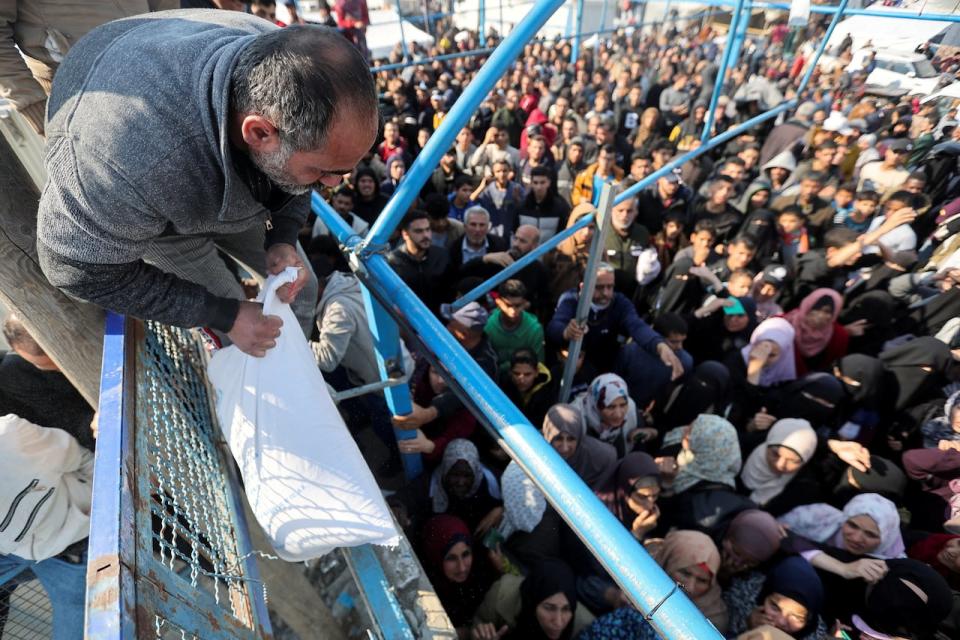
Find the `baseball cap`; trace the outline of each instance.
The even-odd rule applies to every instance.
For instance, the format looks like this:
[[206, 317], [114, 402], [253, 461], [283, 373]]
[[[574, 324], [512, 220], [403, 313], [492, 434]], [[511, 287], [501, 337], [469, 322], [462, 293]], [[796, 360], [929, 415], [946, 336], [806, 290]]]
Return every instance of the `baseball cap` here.
[[447, 319], [456, 321], [468, 329], [475, 331], [483, 331], [489, 317], [488, 311], [476, 302], [471, 302], [449, 315]]
[[763, 282], [771, 284], [778, 288], [782, 288], [786, 281], [789, 272], [785, 266], [777, 264], [769, 264], [764, 269], [761, 277]]
[[678, 169], [674, 169], [662, 177], [669, 182], [673, 182], [682, 185], [683, 183], [680, 170]]
[[913, 147], [912, 143], [908, 139], [899, 138], [892, 141], [888, 144], [888, 149], [892, 150], [896, 152], [908, 152], [912, 151]]

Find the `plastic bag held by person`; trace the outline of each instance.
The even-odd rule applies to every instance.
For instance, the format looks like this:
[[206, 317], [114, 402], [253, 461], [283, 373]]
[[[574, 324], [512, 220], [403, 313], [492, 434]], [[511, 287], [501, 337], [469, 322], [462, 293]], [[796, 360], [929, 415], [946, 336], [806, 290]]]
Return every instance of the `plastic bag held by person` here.
[[378, 486], [334, 404], [297, 321], [289, 306], [276, 297], [277, 288], [296, 279], [297, 269], [290, 268], [268, 279], [261, 295], [266, 315], [278, 315], [284, 323], [276, 346], [262, 358], [251, 357], [232, 345], [219, 351], [213, 357], [208, 372], [216, 391], [218, 416], [225, 437], [242, 474], [248, 500], [257, 519], [280, 557], [291, 562], [319, 557], [333, 549], [369, 543], [391, 545], [398, 541], [398, 534]]

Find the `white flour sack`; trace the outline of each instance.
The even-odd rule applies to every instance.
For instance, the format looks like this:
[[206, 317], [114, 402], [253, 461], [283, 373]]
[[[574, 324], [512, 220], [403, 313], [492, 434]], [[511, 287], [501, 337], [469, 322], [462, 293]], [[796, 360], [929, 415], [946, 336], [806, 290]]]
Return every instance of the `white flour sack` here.
[[260, 297], [266, 314], [279, 316], [284, 323], [276, 345], [262, 359], [247, 355], [234, 346], [222, 349], [213, 356], [208, 373], [216, 392], [218, 416], [225, 438], [242, 474], [247, 498], [257, 519], [280, 557], [289, 561], [303, 561], [323, 555], [334, 548], [371, 544], [392, 545], [398, 542], [397, 530], [374, 478], [329, 395], [325, 383], [299, 325], [289, 306], [276, 297], [277, 288], [296, 279], [297, 270], [289, 267], [283, 272], [268, 279]]

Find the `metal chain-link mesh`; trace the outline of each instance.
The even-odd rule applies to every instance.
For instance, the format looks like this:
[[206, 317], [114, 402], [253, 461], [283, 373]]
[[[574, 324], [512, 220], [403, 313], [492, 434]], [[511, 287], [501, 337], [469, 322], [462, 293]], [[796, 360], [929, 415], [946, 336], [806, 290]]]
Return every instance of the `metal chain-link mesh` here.
[[27, 570], [10, 582], [0, 587], [0, 640], [48, 640], [52, 635], [52, 611], [49, 599], [41, 584], [35, 578], [32, 572]]
[[[221, 607], [249, 627], [253, 624], [249, 596], [262, 597], [260, 585], [250, 587], [243, 574], [233, 521], [226, 471], [218, 447], [220, 435], [212, 416], [204, 374], [204, 356], [199, 342], [189, 331], [150, 322], [145, 324], [145, 339], [140, 342], [137, 372], [137, 456], [149, 469], [149, 500], [152, 525], [150, 541], [155, 559], [194, 588], [208, 591]], [[156, 638], [180, 638], [182, 632], [157, 614]]]

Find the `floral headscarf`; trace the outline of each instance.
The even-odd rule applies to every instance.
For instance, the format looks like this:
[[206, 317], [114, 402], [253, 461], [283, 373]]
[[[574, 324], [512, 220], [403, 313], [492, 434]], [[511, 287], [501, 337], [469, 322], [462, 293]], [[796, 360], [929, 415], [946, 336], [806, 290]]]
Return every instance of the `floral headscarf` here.
[[692, 424], [689, 436], [689, 445], [678, 456], [679, 471], [674, 481], [674, 491], [679, 494], [702, 481], [721, 483], [735, 490], [736, 484], [736, 477], [741, 468], [741, 452], [735, 427], [724, 418], [710, 414], [700, 414]]
[[499, 487], [495, 476], [485, 467], [481, 464], [476, 446], [469, 440], [459, 438], [451, 441], [445, 449], [440, 465], [434, 472], [431, 478], [430, 493], [435, 513], [445, 513], [449, 506], [449, 498], [443, 485], [443, 480], [455, 464], [461, 460], [467, 462], [474, 475], [474, 481], [468, 495], [473, 496], [479, 489], [484, 479], [486, 479], [489, 493], [495, 500], [500, 498]]
[[504, 510], [503, 519], [499, 527], [499, 531], [505, 539], [517, 531], [531, 532], [542, 520], [546, 507], [545, 496], [515, 461], [511, 461], [506, 468], [501, 477], [501, 487], [503, 496]]

